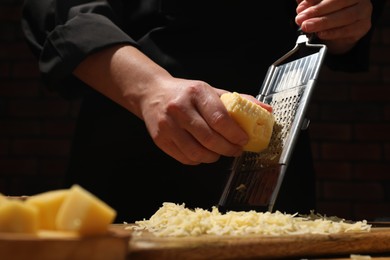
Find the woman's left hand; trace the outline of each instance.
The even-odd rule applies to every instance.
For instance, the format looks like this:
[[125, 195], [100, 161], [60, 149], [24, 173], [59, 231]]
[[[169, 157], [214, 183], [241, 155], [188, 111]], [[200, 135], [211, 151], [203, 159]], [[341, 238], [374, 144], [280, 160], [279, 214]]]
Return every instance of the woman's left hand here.
[[297, 11], [296, 22], [305, 33], [315, 33], [317, 37], [325, 43], [328, 47], [329, 52], [335, 54], [341, 54], [346, 52], [352, 48], [361, 38], [367, 34], [371, 27], [372, 4], [370, 0], [297, 0], [298, 5], [296, 11]]

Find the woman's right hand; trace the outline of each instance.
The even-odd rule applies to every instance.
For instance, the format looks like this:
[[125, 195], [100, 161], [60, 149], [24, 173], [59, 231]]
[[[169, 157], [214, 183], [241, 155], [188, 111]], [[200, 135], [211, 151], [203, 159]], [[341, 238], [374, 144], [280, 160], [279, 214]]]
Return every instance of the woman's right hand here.
[[[245, 132], [229, 115], [220, 98], [225, 90], [215, 88], [202, 81], [175, 78], [135, 48], [131, 46], [123, 46], [119, 45], [103, 50], [88, 57], [75, 69], [74, 74], [89, 85], [124, 107], [144, 121], [151, 137], [156, 145], [166, 153], [183, 164], [194, 165], [202, 163], [211, 163], [217, 161], [222, 156], [239, 156], [242, 152], [242, 146], [248, 142], [248, 136]], [[272, 110], [269, 106], [251, 98], [267, 109]]]
[[172, 78], [156, 81], [156, 87], [150, 88], [150, 92], [142, 98], [142, 115], [151, 137], [159, 148], [177, 160], [185, 164], [195, 165], [201, 163], [211, 163], [217, 161], [221, 155], [228, 156], [239, 156], [242, 151], [242, 146], [247, 143], [248, 139], [247, 135], [229, 115], [220, 99], [220, 95], [225, 92], [212, 87], [206, 83], [201, 81]]

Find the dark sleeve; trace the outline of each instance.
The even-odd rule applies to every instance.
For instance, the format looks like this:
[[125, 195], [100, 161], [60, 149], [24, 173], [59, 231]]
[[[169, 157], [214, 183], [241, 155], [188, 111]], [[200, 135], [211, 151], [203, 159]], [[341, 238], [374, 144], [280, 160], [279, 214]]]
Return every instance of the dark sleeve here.
[[117, 23], [117, 16], [112, 5], [105, 1], [71, 0], [26, 0], [23, 7], [22, 28], [28, 43], [39, 62], [39, 68], [42, 74], [42, 78], [45, 84], [66, 96], [70, 96], [80, 91], [80, 85], [83, 85], [76, 77], [72, 76], [72, 72], [81, 61], [90, 54], [101, 49], [115, 44], [124, 43], [136, 45], [136, 42], [120, 29]]
[[369, 67], [370, 57], [370, 45], [372, 36], [377, 24], [379, 18], [383, 10], [386, 0], [371, 0], [373, 7], [372, 22], [372, 26], [369, 32], [356, 44], [354, 48], [345, 54], [341, 55], [333, 55], [328, 53], [326, 58], [325, 63], [330, 69], [337, 71], [353, 72], [357, 72], [368, 71]]

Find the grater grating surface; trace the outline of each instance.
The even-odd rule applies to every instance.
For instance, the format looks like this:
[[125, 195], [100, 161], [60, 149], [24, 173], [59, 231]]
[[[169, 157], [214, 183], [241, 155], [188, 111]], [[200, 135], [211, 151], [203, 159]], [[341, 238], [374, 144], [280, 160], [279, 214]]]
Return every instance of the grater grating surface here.
[[265, 150], [259, 153], [245, 152], [234, 160], [229, 178], [219, 202], [219, 207], [225, 210], [247, 210], [272, 211], [297, 138], [301, 129], [307, 126], [308, 121], [304, 117], [320, 70], [326, 53], [326, 46], [322, 44], [311, 44], [307, 35], [301, 33], [294, 48], [270, 66], [257, 99], [272, 106], [275, 119], [275, 123], [269, 147]]

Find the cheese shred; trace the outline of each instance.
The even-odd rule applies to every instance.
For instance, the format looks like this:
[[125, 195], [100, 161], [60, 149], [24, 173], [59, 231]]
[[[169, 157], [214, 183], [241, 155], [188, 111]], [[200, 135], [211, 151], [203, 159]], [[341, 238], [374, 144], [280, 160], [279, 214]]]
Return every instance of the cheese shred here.
[[165, 202], [161, 208], [148, 220], [136, 221], [134, 225], [127, 226], [126, 229], [131, 229], [137, 231], [141, 231], [146, 230], [159, 237], [180, 237], [189, 236], [212, 235], [222, 236], [225, 235], [235, 236], [248, 235], [269, 235], [274, 236], [300, 234], [329, 234], [349, 232], [365, 232], [370, 231], [371, 226], [365, 220], [352, 223], [346, 222], [342, 219], [337, 221], [321, 218], [314, 219], [307, 217], [298, 216], [298, 214], [288, 214], [277, 211], [273, 213], [269, 212], [243, 211], [230, 211], [222, 213], [215, 207], [210, 211], [199, 208], [191, 209], [185, 207], [185, 203], [180, 205], [175, 203]]

